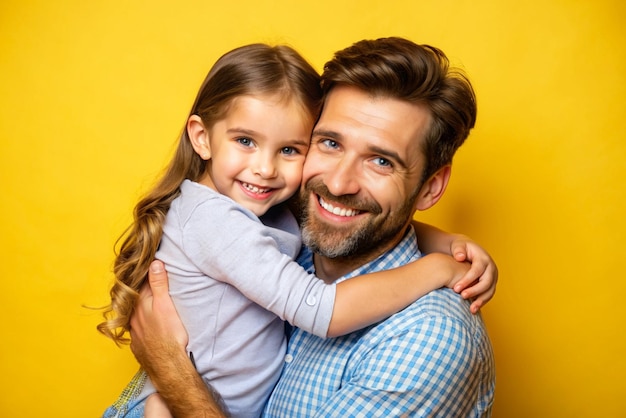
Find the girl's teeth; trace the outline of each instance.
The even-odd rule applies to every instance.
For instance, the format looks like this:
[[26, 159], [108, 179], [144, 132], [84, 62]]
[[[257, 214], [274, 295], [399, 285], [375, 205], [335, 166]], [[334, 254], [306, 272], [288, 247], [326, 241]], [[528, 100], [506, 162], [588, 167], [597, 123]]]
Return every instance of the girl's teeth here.
[[249, 183], [242, 183], [245, 188], [250, 191], [254, 193], [266, 193], [270, 191], [270, 189], [261, 189], [256, 186], [248, 184]]
[[336, 215], [344, 217], [350, 217], [358, 215], [361, 211], [350, 209], [335, 207], [331, 204], [325, 201], [320, 196], [319, 201], [320, 205], [326, 210]]

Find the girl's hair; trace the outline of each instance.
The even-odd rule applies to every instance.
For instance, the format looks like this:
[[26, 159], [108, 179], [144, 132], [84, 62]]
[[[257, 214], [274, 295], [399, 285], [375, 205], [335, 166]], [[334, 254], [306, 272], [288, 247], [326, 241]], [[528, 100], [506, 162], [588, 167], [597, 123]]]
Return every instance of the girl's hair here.
[[[291, 47], [279, 45], [252, 44], [237, 48], [223, 55], [213, 66], [201, 86], [190, 113], [200, 116], [206, 128], [210, 128], [227, 114], [234, 98], [247, 95], [279, 94], [283, 100], [294, 100], [302, 109], [302, 116], [311, 116], [311, 121], [315, 122], [321, 108], [322, 96], [319, 75], [311, 65]], [[111, 304], [105, 308], [103, 314], [105, 321], [96, 326], [99, 331], [114, 340], [117, 344], [130, 342], [125, 336], [129, 328], [129, 323], [138, 295], [138, 291], [147, 278], [148, 269], [155, 256], [162, 234], [164, 221], [172, 201], [180, 194], [179, 187], [185, 178], [196, 182], [205, 171], [206, 163], [193, 149], [185, 127], [174, 155], [163, 176], [156, 185], [134, 208], [134, 222], [117, 241], [121, 242], [114, 264], [115, 282], [110, 291]]]

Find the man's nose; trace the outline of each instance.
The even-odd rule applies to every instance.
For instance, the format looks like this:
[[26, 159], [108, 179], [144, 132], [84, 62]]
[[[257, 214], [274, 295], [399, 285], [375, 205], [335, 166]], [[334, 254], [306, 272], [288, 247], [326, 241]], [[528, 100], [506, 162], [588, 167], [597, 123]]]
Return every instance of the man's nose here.
[[336, 196], [358, 194], [360, 187], [358, 180], [359, 176], [358, 169], [355, 162], [352, 162], [342, 159], [336, 165], [327, 175], [325, 180], [326, 186], [331, 193]]

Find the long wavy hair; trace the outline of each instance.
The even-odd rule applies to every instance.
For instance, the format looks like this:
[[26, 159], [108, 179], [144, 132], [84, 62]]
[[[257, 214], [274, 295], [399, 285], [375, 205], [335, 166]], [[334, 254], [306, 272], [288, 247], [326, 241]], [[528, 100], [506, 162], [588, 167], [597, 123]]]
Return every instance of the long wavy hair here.
[[[318, 117], [322, 101], [322, 94], [319, 75], [311, 65], [291, 47], [283, 45], [271, 46], [264, 44], [253, 44], [237, 48], [225, 54], [214, 64], [202, 84], [189, 115], [199, 115], [207, 129], [226, 116], [234, 98], [245, 95], [280, 94], [283, 99], [292, 100], [302, 108], [304, 116], [309, 114], [313, 123]], [[97, 329], [117, 344], [130, 342], [126, 335], [140, 288], [147, 279], [148, 266], [153, 261], [161, 239], [166, 215], [172, 202], [180, 193], [180, 186], [185, 179], [196, 181], [205, 173], [206, 163], [193, 149], [186, 130], [183, 129], [174, 156], [159, 181], [139, 202], [134, 209], [134, 221], [118, 239], [114, 267], [115, 281], [110, 291], [111, 303], [103, 309], [104, 322], [98, 324]]]

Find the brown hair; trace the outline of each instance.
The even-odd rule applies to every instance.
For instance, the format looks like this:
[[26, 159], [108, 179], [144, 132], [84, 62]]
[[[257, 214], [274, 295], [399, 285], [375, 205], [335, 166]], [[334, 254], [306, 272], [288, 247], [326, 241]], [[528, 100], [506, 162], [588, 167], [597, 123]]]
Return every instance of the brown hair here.
[[[279, 45], [253, 44], [237, 48], [225, 54], [214, 64], [202, 84], [189, 115], [199, 115], [208, 129], [225, 116], [234, 98], [244, 95], [280, 94], [286, 100], [293, 100], [302, 107], [303, 114], [309, 114], [313, 122], [318, 117], [322, 99], [319, 75], [309, 63], [291, 47]], [[138, 295], [138, 291], [146, 279], [149, 266], [153, 260], [161, 238], [166, 214], [172, 202], [179, 194], [179, 187], [185, 179], [198, 180], [205, 171], [206, 161], [196, 154], [188, 137], [187, 130], [183, 129], [175, 154], [164, 174], [153, 189], [134, 208], [134, 222], [119, 239], [120, 244], [114, 264], [115, 282], [110, 291], [111, 303], [103, 310], [104, 321], [97, 326], [98, 330], [119, 344], [129, 342], [125, 335], [129, 328], [129, 323]]]
[[455, 152], [463, 143], [474, 126], [477, 112], [475, 95], [470, 82], [461, 70], [449, 67], [449, 61], [445, 54], [437, 48], [427, 45], [418, 45], [404, 38], [390, 37], [373, 40], [362, 40], [335, 54], [332, 60], [326, 63], [322, 77], [322, 87], [326, 95], [335, 85], [345, 85], [358, 88], [374, 96], [389, 97], [427, 106], [431, 113], [431, 122], [424, 141], [424, 149], [426, 164], [422, 178], [423, 182], [444, 165], [451, 163]]

